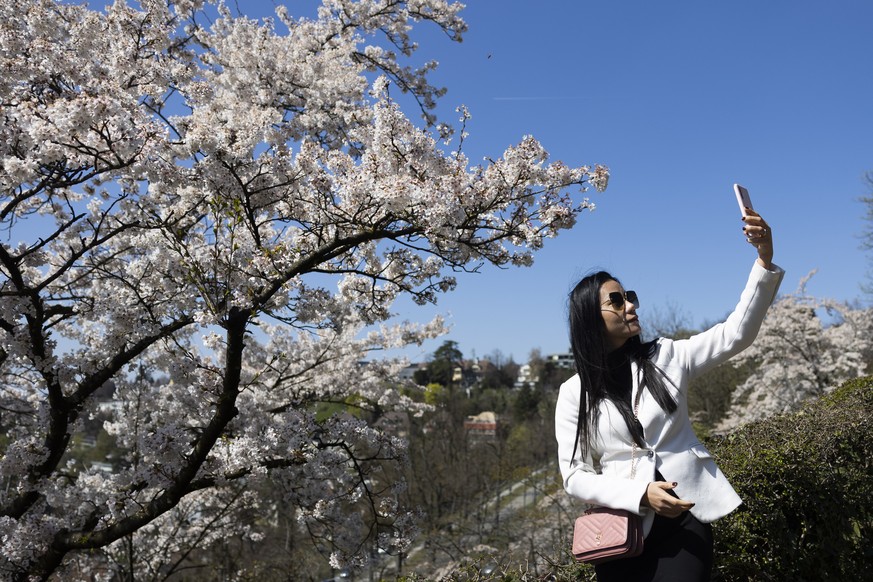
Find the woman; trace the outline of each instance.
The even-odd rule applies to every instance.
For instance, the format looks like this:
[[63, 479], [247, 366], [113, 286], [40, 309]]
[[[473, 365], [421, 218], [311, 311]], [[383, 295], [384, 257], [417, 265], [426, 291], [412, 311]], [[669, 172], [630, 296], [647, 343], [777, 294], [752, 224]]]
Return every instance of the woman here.
[[747, 208], [743, 230], [759, 254], [737, 307], [726, 321], [688, 339], [674, 341], [663, 337], [647, 343], [641, 342], [636, 293], [625, 290], [617, 279], [602, 271], [582, 279], [570, 294], [569, 314], [571, 343], [577, 374], [562, 385], [556, 407], [556, 430], [560, 467], [566, 492], [587, 503], [626, 510], [642, 515], [645, 537], [644, 554], [596, 565], [597, 581], [708, 581], [713, 557], [711, 522], [733, 511], [742, 502], [693, 431], [687, 410], [687, 393], [690, 381], [751, 345], [776, 294], [785, 271], [773, 264], [772, 230], [757, 213]]

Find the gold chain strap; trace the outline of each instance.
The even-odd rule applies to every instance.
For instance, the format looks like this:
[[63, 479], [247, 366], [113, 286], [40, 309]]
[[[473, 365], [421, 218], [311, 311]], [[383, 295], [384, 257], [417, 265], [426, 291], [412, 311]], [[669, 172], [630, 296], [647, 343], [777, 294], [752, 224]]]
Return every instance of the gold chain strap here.
[[[631, 477], [632, 481], [635, 477], [636, 469], [636, 454], [638, 447], [636, 441], [632, 436], [632, 440]], [[635, 422], [639, 424], [638, 414], [640, 399], [643, 388], [640, 382], [638, 385], [638, 391], [635, 398], [633, 413]]]

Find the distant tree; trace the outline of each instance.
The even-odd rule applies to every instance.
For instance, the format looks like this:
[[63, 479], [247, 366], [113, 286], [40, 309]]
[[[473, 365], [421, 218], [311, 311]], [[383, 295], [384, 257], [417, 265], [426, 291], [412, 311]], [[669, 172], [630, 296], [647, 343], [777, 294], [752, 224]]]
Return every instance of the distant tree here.
[[563, 382], [575, 374], [575, 370], [568, 368], [561, 368], [552, 359], [543, 356], [539, 348], [534, 348], [529, 355], [528, 363], [531, 371], [530, 376], [534, 378], [533, 385], [538, 392], [551, 391], [557, 390]]
[[456, 366], [461, 363], [463, 359], [463, 354], [457, 342], [450, 340], [445, 340], [440, 347], [435, 350], [433, 356], [433, 360], [438, 361], [444, 361]]
[[518, 370], [518, 366], [511, 358], [507, 361], [498, 350], [491, 355], [480, 360], [479, 364], [481, 368], [481, 377], [479, 385], [480, 389], [500, 389], [511, 388], [514, 384], [517, 377]]
[[575, 374], [575, 370], [571, 368], [559, 367], [553, 360], [546, 360], [543, 364], [536, 386], [540, 392], [554, 392], [558, 390], [561, 384], [567, 380]]
[[506, 386], [510, 387], [514, 386], [517, 380], [521, 366], [510, 357], [508, 361], [501, 367], [502, 373], [507, 383]]
[[413, 420], [410, 440], [408, 474], [410, 505], [425, 513], [424, 528], [439, 528], [447, 517], [460, 508], [468, 493], [465, 489], [469, 483], [464, 477], [467, 466], [466, 443], [462, 422], [454, 418], [444, 408], [440, 408]]
[[805, 285], [814, 272], [802, 280], [797, 291], [778, 300], [770, 309], [754, 344], [731, 361], [742, 367], [751, 361], [756, 368], [733, 394], [730, 413], [718, 426], [718, 430], [726, 430], [746, 422], [793, 410], [807, 398], [821, 395], [833, 389], [843, 382], [864, 375], [873, 347], [873, 309], [861, 309], [839, 301], [815, 298], [805, 294]]
[[450, 340], [446, 340], [433, 353], [424, 369], [418, 370], [414, 373], [413, 378], [419, 385], [424, 385], [432, 383], [439, 384], [445, 387], [451, 385], [455, 367], [462, 365], [463, 354], [458, 347], [457, 342]]
[[504, 417], [508, 417], [511, 413], [510, 406], [513, 392], [504, 386], [499, 386], [495, 388], [487, 388], [481, 387], [473, 392], [474, 407], [480, 411], [492, 411]]
[[700, 436], [705, 436], [725, 418], [731, 408], [733, 395], [736, 390], [750, 375], [755, 369], [755, 362], [747, 361], [741, 364], [728, 361], [708, 371], [704, 374], [692, 380], [688, 394], [688, 409], [696, 430]]
[[539, 380], [539, 376], [543, 371], [545, 364], [545, 359], [541, 352], [540, 348], [534, 348], [529, 352], [527, 364], [530, 371], [529, 375], [535, 382]]
[[430, 375], [428, 371], [426, 365], [424, 368], [420, 368], [416, 370], [413, 374], [413, 380], [417, 385], [422, 386], [426, 386], [431, 383], [430, 380]]
[[440, 347], [435, 350], [432, 360], [428, 365], [428, 369], [430, 373], [432, 382], [436, 382], [445, 386], [452, 385], [455, 369], [461, 366], [463, 362], [463, 354], [459, 348], [457, 342], [450, 340], [446, 340]]
[[507, 362], [507, 360], [503, 353], [500, 349], [494, 349], [485, 359], [493, 365], [498, 368], [502, 368]]
[[861, 245], [864, 250], [868, 252], [868, 263], [870, 266], [867, 276], [867, 282], [862, 285], [862, 289], [869, 297], [873, 298], [873, 172], [869, 172], [865, 175], [868, 187], [868, 195], [860, 197], [860, 200], [865, 208], [864, 218], [866, 226], [862, 234], [862, 240]]
[[646, 312], [644, 323], [644, 334], [646, 339], [652, 339], [658, 337], [664, 337], [672, 339], [683, 339], [691, 336], [695, 331], [691, 325], [688, 316], [681, 307], [672, 301], [668, 301], [664, 306], [654, 306]]
[[447, 392], [446, 388], [441, 384], [432, 382], [427, 384], [424, 391], [424, 401], [429, 405], [438, 405], [444, 402], [445, 396]]
[[534, 387], [526, 384], [519, 388], [515, 395], [513, 402], [513, 420], [518, 423], [528, 420], [537, 415], [540, 399], [540, 391]]

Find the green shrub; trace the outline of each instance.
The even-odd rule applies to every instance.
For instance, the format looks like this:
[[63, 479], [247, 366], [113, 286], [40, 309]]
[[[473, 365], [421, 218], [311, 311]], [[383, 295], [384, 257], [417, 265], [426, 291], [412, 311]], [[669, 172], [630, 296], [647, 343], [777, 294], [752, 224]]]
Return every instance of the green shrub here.
[[745, 502], [738, 510], [715, 524], [716, 570], [713, 581], [792, 581], [873, 580], [873, 554], [870, 547], [873, 524], [873, 434], [870, 410], [873, 403], [873, 376], [848, 382], [831, 394], [809, 404], [797, 413], [783, 415], [742, 427], [728, 436], [710, 439], [707, 443], [719, 460], [719, 464]]

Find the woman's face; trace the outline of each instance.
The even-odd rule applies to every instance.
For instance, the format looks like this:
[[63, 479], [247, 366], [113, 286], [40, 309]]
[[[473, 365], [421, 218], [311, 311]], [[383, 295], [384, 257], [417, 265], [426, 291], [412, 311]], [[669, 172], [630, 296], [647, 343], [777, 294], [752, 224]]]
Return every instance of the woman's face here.
[[605, 323], [607, 344], [614, 350], [622, 346], [628, 339], [641, 334], [641, 327], [636, 313], [635, 294], [631, 291], [632, 299], [627, 299], [627, 293], [621, 285], [615, 280], [611, 280], [604, 283], [600, 289], [601, 315]]

